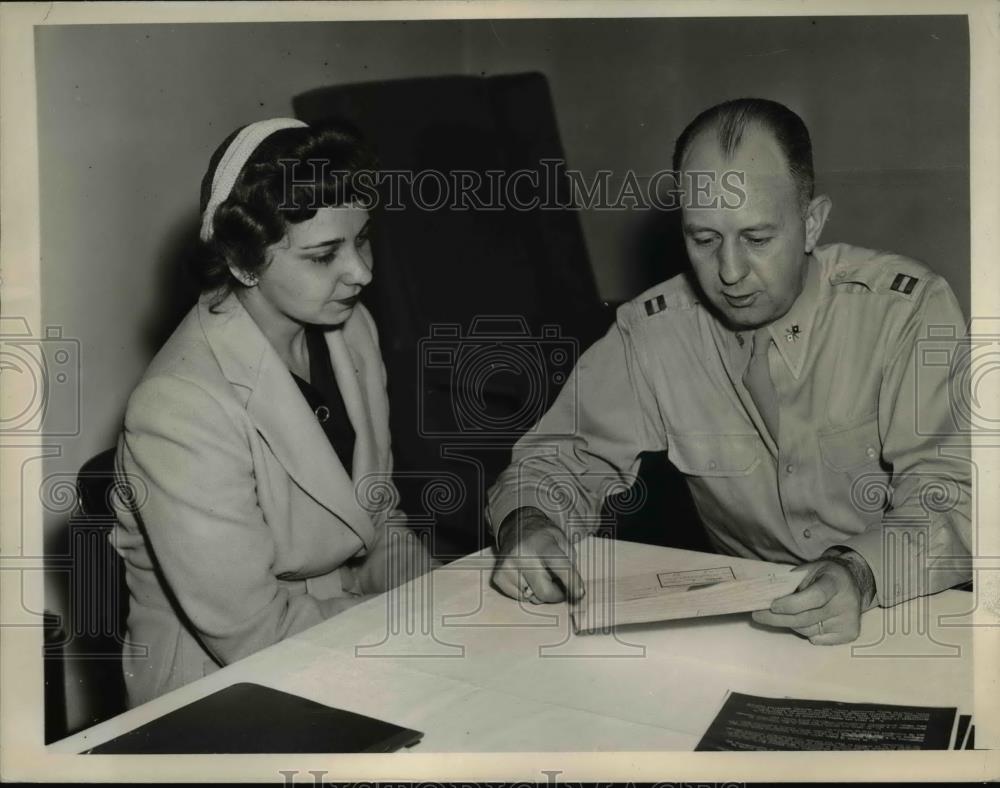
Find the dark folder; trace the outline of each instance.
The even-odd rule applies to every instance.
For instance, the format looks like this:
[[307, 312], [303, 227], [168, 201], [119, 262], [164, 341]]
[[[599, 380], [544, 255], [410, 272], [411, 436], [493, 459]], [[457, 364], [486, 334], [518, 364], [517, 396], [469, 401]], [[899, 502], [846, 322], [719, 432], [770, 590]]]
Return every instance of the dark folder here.
[[134, 754], [313, 753], [344, 753], [389, 752], [413, 745], [422, 738], [423, 733], [380, 720], [343, 710], [253, 683], [238, 683], [179, 708], [136, 729], [86, 751], [95, 754], [127, 753]]

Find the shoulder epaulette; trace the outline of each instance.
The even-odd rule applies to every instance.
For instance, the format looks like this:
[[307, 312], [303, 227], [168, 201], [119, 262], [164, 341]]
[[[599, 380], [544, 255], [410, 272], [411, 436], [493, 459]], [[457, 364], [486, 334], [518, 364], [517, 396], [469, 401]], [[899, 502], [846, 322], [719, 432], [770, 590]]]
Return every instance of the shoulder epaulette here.
[[644, 301], [643, 305], [647, 316], [652, 316], [667, 309], [666, 298], [664, 294], [660, 294]]
[[663, 313], [690, 308], [698, 304], [699, 300], [690, 283], [685, 276], [681, 275], [661, 283], [648, 290], [636, 298], [633, 303], [639, 316], [643, 318], [650, 318]]
[[890, 293], [910, 299], [917, 297], [925, 285], [934, 274], [923, 264], [905, 257], [881, 253], [872, 253], [872, 256], [860, 261], [845, 261], [835, 266], [830, 275], [831, 285], [863, 285], [866, 290], [876, 293]]
[[901, 273], [897, 273], [893, 278], [888, 290], [900, 293], [904, 295], [911, 295], [917, 285], [921, 280], [917, 277], [910, 275]]

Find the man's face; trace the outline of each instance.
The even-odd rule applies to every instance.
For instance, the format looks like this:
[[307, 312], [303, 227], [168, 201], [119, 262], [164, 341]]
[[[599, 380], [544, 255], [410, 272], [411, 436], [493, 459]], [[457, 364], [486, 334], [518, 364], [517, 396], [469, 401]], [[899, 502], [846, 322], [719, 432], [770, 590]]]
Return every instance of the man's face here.
[[[705, 296], [735, 329], [753, 329], [781, 318], [790, 308], [802, 290], [808, 254], [817, 240], [808, 231], [796, 187], [781, 149], [768, 132], [750, 126], [731, 159], [720, 149], [714, 128], [694, 138], [682, 163], [686, 187], [693, 185], [694, 172], [712, 173], [708, 176], [697, 176], [699, 185], [711, 184], [711, 197], [720, 197], [716, 207], [693, 207], [690, 193], [684, 203], [683, 218], [685, 245], [697, 279]], [[741, 172], [745, 177], [742, 186], [746, 199], [736, 208], [732, 190], [724, 190], [721, 179], [727, 171]], [[698, 205], [712, 204], [702, 193]]]

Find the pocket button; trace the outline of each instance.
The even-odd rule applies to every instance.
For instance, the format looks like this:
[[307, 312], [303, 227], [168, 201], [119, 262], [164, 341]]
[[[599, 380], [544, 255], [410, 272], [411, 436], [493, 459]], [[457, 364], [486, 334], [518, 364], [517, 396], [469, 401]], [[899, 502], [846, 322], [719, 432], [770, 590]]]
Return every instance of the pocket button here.
[[717, 462], [713, 460], [708, 463], [708, 466], [709, 470], [716, 470], [717, 468]]
[[866, 449], [866, 454], [870, 459], [874, 459], [876, 455], [876, 452], [873, 446], [868, 446]]
[[811, 530], [807, 528], [808, 529], [804, 529], [802, 533], [803, 537], [807, 539], [811, 538]]

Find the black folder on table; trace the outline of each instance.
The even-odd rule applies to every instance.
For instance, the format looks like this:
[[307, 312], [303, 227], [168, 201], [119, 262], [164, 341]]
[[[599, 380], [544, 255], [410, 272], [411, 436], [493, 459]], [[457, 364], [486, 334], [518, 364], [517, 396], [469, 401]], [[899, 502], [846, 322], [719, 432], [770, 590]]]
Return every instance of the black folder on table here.
[[423, 736], [421, 732], [355, 713], [330, 707], [307, 699], [253, 683], [237, 683], [186, 705], [86, 752], [97, 754], [347, 753], [391, 752], [417, 743]]

